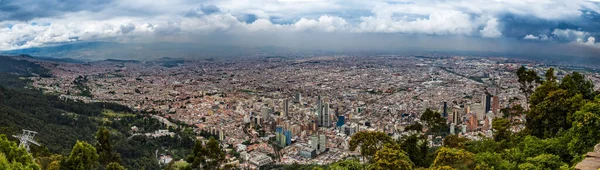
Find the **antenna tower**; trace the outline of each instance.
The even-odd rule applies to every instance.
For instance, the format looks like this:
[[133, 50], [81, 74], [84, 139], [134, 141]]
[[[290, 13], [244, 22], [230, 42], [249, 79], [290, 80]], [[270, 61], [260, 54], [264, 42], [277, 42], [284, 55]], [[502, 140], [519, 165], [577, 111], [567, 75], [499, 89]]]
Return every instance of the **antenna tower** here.
[[34, 144], [38, 146], [40, 146], [40, 144], [34, 140], [33, 139], [37, 132], [23, 129], [23, 134], [19, 135], [14, 135], [12, 136], [20, 140], [20, 142], [19, 147], [23, 147], [29, 152], [30, 152], [30, 148], [29, 146], [31, 143]]

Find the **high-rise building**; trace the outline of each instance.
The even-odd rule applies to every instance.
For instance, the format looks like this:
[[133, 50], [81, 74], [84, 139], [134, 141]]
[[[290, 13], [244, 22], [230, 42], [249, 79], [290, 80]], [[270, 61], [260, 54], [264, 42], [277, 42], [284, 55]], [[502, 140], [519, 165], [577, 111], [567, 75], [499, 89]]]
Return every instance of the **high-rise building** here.
[[321, 153], [325, 152], [327, 148], [326, 143], [327, 145], [327, 139], [325, 135], [324, 134], [320, 134], [319, 139], [319, 149], [320, 153]]
[[322, 111], [323, 111], [321, 96], [318, 96], [317, 99], [317, 105], [316, 109], [317, 115], [317, 122], [319, 126], [322, 126], [322, 119], [323, 115]]
[[301, 103], [302, 101], [302, 97], [300, 92], [297, 92], [295, 98], [295, 102], [297, 103]]
[[447, 102], [443, 102], [443, 107], [442, 116], [445, 118], [447, 118], [448, 115], [447, 112], [448, 114], [447, 109]]
[[485, 113], [485, 107], [481, 106], [483, 105], [479, 103], [476, 103], [471, 105], [472, 112], [474, 112], [477, 119], [477, 120], [481, 120], [480, 121], [484, 119]]
[[461, 118], [462, 116], [460, 112], [460, 107], [456, 106], [452, 111], [452, 114], [450, 122], [455, 124], [456, 125], [461, 123]]
[[325, 135], [323, 134], [316, 134], [310, 137], [310, 142], [311, 148], [317, 150], [318, 155], [319, 154], [325, 152], [327, 148], [326, 143], [327, 145], [327, 139]]
[[319, 137], [316, 135], [314, 135], [310, 137], [310, 144], [312, 149], [318, 150], [319, 146]]
[[225, 137], [224, 130], [220, 129], [219, 132], [219, 139], [220, 141], [224, 141], [225, 139]]
[[284, 101], [284, 107], [282, 115], [283, 118], [287, 118], [289, 111], [288, 113], [289, 109], [288, 111], [289, 107], [289, 101], [290, 100], [286, 99]]
[[482, 97], [481, 105], [485, 115], [486, 114], [491, 110], [491, 96], [490, 94], [486, 92]]
[[292, 134], [290, 130], [285, 130], [283, 134], [284, 134], [285, 138], [286, 146], [292, 145], [291, 144], [291, 140]]
[[323, 106], [323, 110], [322, 125], [324, 127], [330, 127], [332, 123], [331, 121], [331, 117], [330, 112], [329, 103], [325, 103]]
[[492, 99], [492, 112], [493, 114], [498, 116], [499, 114], [500, 105], [499, 98], [498, 96], [493, 96]]
[[339, 118], [338, 119], [336, 125], [338, 127], [339, 127], [343, 126], [345, 123], [345, 116], [341, 115], [337, 117]]
[[271, 113], [272, 112], [271, 108], [264, 106], [261, 109], [261, 115], [264, 120], [265, 118], [265, 120], [269, 118], [269, 116]]

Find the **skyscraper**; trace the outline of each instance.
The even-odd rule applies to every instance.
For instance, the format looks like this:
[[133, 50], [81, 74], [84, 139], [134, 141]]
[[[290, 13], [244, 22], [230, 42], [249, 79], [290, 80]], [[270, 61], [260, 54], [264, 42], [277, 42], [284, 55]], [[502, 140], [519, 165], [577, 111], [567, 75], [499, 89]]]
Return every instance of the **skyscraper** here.
[[284, 107], [282, 115], [282, 117], [287, 118], [289, 111], [288, 113], [289, 109], [288, 111], [289, 107], [289, 101], [290, 100], [286, 99], [284, 101]]
[[284, 132], [283, 130], [284, 137], [285, 135], [286, 146], [292, 145], [291, 144], [291, 140], [292, 134], [290, 130], [285, 130]]
[[323, 115], [322, 111], [323, 111], [321, 96], [318, 96], [317, 99], [317, 105], [316, 109], [317, 115], [317, 122], [319, 126], [322, 126], [323, 122], [322, 123], [323, 118], [322, 120]]
[[320, 134], [319, 139], [319, 144], [318, 142], [319, 148], [320, 153], [321, 153], [325, 152], [327, 148], [326, 143], [327, 145], [327, 139], [325, 135], [324, 134]]
[[447, 102], [443, 102], [443, 110], [442, 114], [443, 112], [442, 116], [445, 118], [447, 118]]
[[341, 115], [339, 117], [338, 115], [338, 120], [336, 124], [337, 127], [340, 127], [344, 125], [345, 123], [345, 116]]
[[330, 127], [332, 123], [331, 121], [330, 112], [329, 103], [325, 103], [323, 106], [323, 109], [322, 113], [323, 111], [322, 123], [323, 121], [322, 126], [325, 127]]
[[460, 107], [455, 107], [452, 111], [452, 117], [450, 122], [455, 124], [456, 125], [461, 123], [461, 116], [462, 118], [460, 111]]
[[302, 97], [300, 92], [297, 92], [295, 98], [295, 102], [297, 103], [301, 103], [302, 101]]
[[493, 114], [498, 116], [499, 114], [500, 105], [499, 101], [499, 97], [497, 96], [493, 96], [492, 99], [492, 112]]
[[482, 105], [482, 109], [484, 109], [484, 114], [487, 114], [491, 109], [491, 96], [490, 94], [486, 92], [482, 97], [482, 102], [481, 100]]

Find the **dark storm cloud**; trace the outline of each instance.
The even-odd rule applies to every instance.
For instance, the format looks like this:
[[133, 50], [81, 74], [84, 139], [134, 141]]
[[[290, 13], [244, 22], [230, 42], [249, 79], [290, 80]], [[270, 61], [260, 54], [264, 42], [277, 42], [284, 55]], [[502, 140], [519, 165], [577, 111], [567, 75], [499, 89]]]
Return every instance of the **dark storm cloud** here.
[[98, 11], [105, 8], [108, 4], [112, 4], [113, 0], [88, 0], [84, 1], [80, 0], [2, 0], [0, 3], [0, 21], [14, 20], [19, 21], [26, 21], [38, 18], [51, 17], [60, 16], [67, 12], [90, 11]]
[[598, 13], [591, 11], [582, 11], [582, 16], [575, 18], [560, 20], [549, 20], [527, 16], [512, 14], [505, 14], [500, 16], [499, 20], [503, 25], [502, 33], [504, 37], [520, 39], [528, 35], [544, 35], [554, 39], [555, 40], [561, 42], [570, 42], [574, 40], [570, 39], [563, 39], [552, 34], [554, 30], [573, 30], [585, 32], [595, 35], [600, 34], [600, 16]]

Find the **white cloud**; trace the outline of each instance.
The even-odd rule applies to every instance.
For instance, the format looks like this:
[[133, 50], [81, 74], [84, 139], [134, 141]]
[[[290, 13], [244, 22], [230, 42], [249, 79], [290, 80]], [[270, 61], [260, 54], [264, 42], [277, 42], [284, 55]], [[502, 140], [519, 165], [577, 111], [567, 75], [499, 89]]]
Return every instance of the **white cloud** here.
[[338, 30], [343, 30], [348, 26], [347, 22], [343, 19], [339, 17], [323, 16], [321, 16], [318, 20], [314, 20], [308, 19], [303, 18], [298, 21], [291, 26], [293, 26], [293, 30], [300, 31], [313, 30], [317, 31], [332, 32]]
[[595, 37], [588, 37], [587, 43], [586, 41], [585, 44], [590, 45], [594, 45], [595, 43]]
[[502, 36], [502, 34], [499, 28], [499, 24], [496, 18], [489, 19], [486, 25], [480, 32], [483, 37], [490, 37], [494, 38]]
[[556, 29], [551, 33], [554, 35], [560, 38], [567, 40], [571, 40], [582, 39], [589, 34], [589, 33], [581, 31], [569, 29]]
[[413, 20], [405, 18], [397, 19], [392, 18], [392, 13], [380, 13], [375, 16], [367, 17], [363, 17], [361, 22], [356, 30], [359, 32], [396, 32], [414, 34], [441, 35], [471, 35], [476, 26], [474, 24], [470, 16], [459, 11], [448, 11], [444, 12], [437, 12], [433, 13], [426, 18], [418, 18]]
[[526, 35], [523, 39], [530, 40], [539, 40], [540, 38], [531, 34]]

